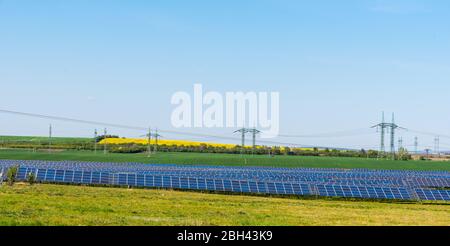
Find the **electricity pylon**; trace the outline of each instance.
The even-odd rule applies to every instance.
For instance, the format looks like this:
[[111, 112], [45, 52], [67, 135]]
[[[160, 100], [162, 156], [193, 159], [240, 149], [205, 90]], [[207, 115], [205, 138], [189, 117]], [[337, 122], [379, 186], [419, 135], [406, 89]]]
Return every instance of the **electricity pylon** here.
[[403, 139], [401, 136], [398, 141], [398, 152], [400, 152], [403, 147]]
[[95, 129], [94, 134], [94, 153], [97, 154], [97, 142], [98, 134], [97, 129]]
[[253, 155], [256, 149], [256, 135], [260, 133], [262, 131], [260, 131], [255, 128], [251, 129], [249, 129], [249, 133], [252, 133], [252, 153]]
[[415, 153], [417, 156], [418, 152], [418, 145], [419, 145], [418, 141], [418, 137], [416, 135], [414, 144], [415, 148]]
[[248, 134], [248, 130], [247, 128], [243, 128], [241, 129], [240, 129], [234, 132], [235, 133], [241, 133], [241, 155], [244, 151], [245, 145], [245, 137], [247, 132]]
[[163, 137], [159, 134], [158, 133], [158, 129], [156, 129], [155, 132], [155, 134], [153, 135], [155, 139], [155, 141], [154, 152], [157, 153], [158, 149], [158, 141], [160, 137]]
[[49, 148], [48, 150], [51, 154], [52, 142], [52, 126], [50, 123], [49, 128]]
[[143, 137], [145, 136], [148, 137], [148, 157], [150, 157], [152, 153], [151, 146], [152, 137], [156, 138], [155, 139], [155, 144], [153, 152], [154, 151], [156, 154], [158, 150], [158, 141], [160, 137], [163, 137], [159, 134], [158, 133], [158, 129], [155, 130], [155, 133], [152, 133], [151, 128], [149, 128], [148, 133], [145, 135], [140, 136]]
[[104, 132], [104, 139], [105, 139], [104, 143], [104, 147], [103, 154], [105, 154], [106, 156], [107, 150], [107, 130], [105, 127]]
[[390, 124], [386, 123], [385, 122], [385, 115], [383, 111], [382, 116], [382, 122], [372, 127], [373, 128], [377, 128], [377, 131], [379, 131], [381, 135], [380, 136], [380, 149], [378, 154], [378, 158], [382, 157], [383, 154], [384, 156], [385, 150], [385, 133]]
[[254, 153], [256, 146], [256, 135], [260, 133], [262, 131], [260, 131], [255, 128], [242, 128], [238, 130], [233, 133], [241, 133], [241, 142], [242, 140], [241, 147], [241, 153], [243, 153], [245, 148], [245, 138], [247, 133], [251, 133], [252, 135], [252, 153]]
[[434, 139], [435, 143], [435, 152], [438, 157], [440, 157], [440, 137], [438, 136]]
[[386, 123], [385, 120], [384, 113], [383, 111], [382, 118], [382, 122], [372, 127], [372, 128], [376, 128], [380, 130], [381, 134], [380, 141], [380, 151], [378, 155], [380, 158], [380, 155], [385, 153], [385, 133], [390, 131], [390, 152], [392, 156], [393, 159], [395, 159], [395, 131], [398, 129], [406, 129], [395, 124], [395, 116], [393, 112], [392, 117], [392, 123]]

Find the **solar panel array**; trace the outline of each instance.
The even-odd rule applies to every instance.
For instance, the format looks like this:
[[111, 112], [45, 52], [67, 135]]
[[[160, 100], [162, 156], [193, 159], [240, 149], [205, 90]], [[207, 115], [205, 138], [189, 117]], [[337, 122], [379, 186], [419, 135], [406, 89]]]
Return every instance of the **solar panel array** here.
[[19, 171], [16, 178], [20, 180], [26, 180], [28, 174], [33, 173], [39, 182], [65, 183], [71, 184], [109, 185], [136, 187], [181, 189], [244, 193], [337, 197], [376, 199], [425, 200], [435, 200], [450, 201], [450, 190], [446, 189], [450, 187], [450, 172], [440, 171], [409, 171], [389, 170], [345, 169], [297, 168], [232, 167], [203, 166], [162, 165], [131, 163], [111, 163], [68, 161], [55, 162], [51, 161], [22, 161], [0, 160], [0, 172], [5, 176], [6, 170], [12, 166], [19, 166]]

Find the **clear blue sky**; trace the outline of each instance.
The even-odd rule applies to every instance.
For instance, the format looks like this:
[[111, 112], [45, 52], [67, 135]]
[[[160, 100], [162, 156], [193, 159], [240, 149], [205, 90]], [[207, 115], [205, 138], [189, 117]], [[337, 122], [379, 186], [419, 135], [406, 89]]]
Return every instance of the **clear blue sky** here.
[[[409, 128], [450, 135], [450, 2], [446, 0], [357, 0], [337, 1], [243, 0], [211, 1], [77, 0], [54, 1], [47, 0], [0, 0], [0, 108], [143, 126], [151, 125], [170, 130], [171, 94], [178, 90], [191, 91], [194, 83], [203, 83], [205, 90], [224, 91], [279, 91], [281, 95], [281, 132], [286, 134], [315, 134], [370, 127], [380, 120], [381, 111], [396, 112], [398, 123]], [[49, 121], [0, 114], [0, 135], [45, 135]], [[325, 146], [377, 147], [378, 135], [373, 131], [370, 135], [341, 138], [278, 139], [284, 141]], [[54, 121], [56, 136], [74, 135], [87, 136], [92, 135], [92, 127]], [[130, 137], [139, 136], [139, 132], [110, 129], [116, 133]], [[433, 136], [421, 136], [421, 145], [431, 147], [433, 143]], [[410, 133], [403, 133], [405, 145], [412, 144], [414, 135]], [[207, 132], [227, 135], [228, 129], [215, 129]], [[443, 138], [441, 142], [450, 149], [450, 139]]]

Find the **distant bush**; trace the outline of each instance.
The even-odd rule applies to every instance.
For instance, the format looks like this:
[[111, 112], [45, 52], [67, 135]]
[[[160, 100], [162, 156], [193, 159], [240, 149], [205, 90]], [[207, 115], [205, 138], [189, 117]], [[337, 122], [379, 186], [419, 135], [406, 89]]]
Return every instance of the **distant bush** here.
[[19, 166], [12, 166], [14, 167], [10, 167], [7, 172], [7, 181], [8, 185], [12, 186], [15, 183], [17, 174], [19, 169]]
[[117, 147], [111, 147], [109, 150], [110, 153], [131, 153], [129, 154], [137, 153], [141, 153], [147, 151], [147, 148], [142, 146], [119, 146]]
[[31, 185], [35, 184], [36, 182], [36, 175], [34, 173], [30, 172], [29, 174], [28, 172], [27, 179], [28, 183]]

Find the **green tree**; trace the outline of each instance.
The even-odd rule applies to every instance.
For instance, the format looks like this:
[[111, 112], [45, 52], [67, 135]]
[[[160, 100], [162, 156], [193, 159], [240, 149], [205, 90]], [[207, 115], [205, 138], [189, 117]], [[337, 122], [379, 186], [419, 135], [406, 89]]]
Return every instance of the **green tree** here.
[[19, 166], [12, 166], [14, 167], [10, 167], [7, 172], [7, 181], [8, 185], [12, 186], [15, 183], [17, 174], [19, 169]]

